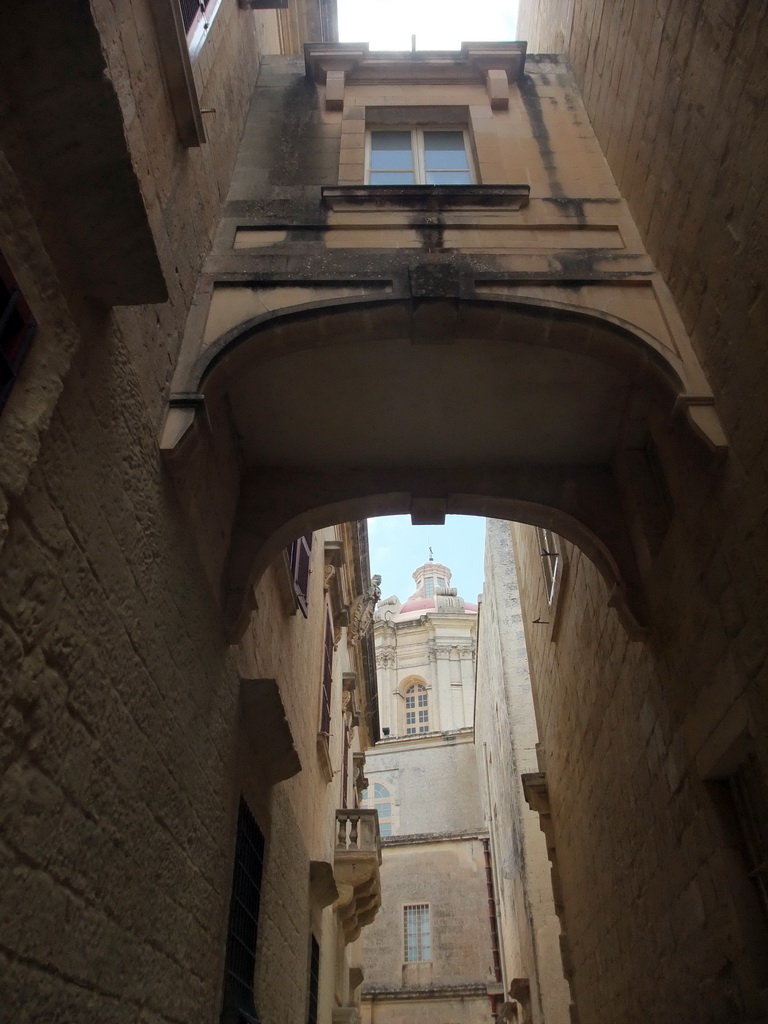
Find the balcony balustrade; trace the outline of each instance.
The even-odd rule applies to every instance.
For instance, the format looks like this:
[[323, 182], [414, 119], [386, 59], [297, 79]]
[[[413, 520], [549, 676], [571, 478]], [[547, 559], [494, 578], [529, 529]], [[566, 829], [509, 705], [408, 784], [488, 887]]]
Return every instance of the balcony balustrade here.
[[372, 809], [344, 809], [336, 810], [337, 833], [334, 860], [334, 875], [339, 893], [335, 906], [341, 922], [346, 942], [350, 943], [359, 936], [361, 928], [372, 922], [381, 904], [381, 885], [380, 880], [381, 846], [377, 811]]

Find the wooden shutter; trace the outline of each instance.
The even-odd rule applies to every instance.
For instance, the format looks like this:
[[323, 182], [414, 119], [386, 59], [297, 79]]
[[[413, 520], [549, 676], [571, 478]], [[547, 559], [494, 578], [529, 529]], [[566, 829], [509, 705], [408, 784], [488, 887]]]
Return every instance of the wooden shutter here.
[[298, 606], [304, 616], [308, 617], [308, 594], [312, 540], [312, 534], [310, 533], [299, 538], [290, 545], [289, 552], [289, 561], [293, 584], [295, 598]]

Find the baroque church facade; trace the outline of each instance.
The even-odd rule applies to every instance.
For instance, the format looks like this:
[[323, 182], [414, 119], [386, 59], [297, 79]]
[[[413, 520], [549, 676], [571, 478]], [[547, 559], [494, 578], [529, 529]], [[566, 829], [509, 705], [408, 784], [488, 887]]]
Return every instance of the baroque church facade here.
[[[527, 641], [538, 738], [535, 764], [522, 737], [505, 801], [524, 795], [540, 817], [552, 874], [572, 1021], [736, 1024], [766, 1019], [766, 638], [765, 208], [765, 5], [656, 3], [648, 17], [639, 3], [528, 0], [521, 6], [525, 43], [465, 44], [459, 52], [384, 53], [338, 42], [329, 0], [84, 3], [19, 4], [0, 42], [0, 692], [4, 714], [0, 759], [0, 998], [9, 1021], [354, 1021], [360, 1016], [361, 940], [380, 907], [378, 815], [362, 806], [365, 751], [380, 738], [370, 618], [375, 597], [361, 520], [406, 511], [420, 524], [463, 512], [507, 520], [518, 567], [519, 621]], [[468, 691], [460, 656], [447, 662], [435, 725], [457, 721]], [[531, 944], [521, 943], [508, 1014], [524, 1013]], [[509, 850], [496, 850], [522, 910], [529, 904]], [[551, 935], [550, 914], [530, 934]]]

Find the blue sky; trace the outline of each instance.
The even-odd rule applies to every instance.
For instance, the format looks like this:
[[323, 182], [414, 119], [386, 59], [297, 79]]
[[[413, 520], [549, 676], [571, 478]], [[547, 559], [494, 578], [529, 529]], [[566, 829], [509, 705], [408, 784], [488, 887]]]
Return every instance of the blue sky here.
[[453, 571], [452, 586], [456, 586], [460, 595], [470, 601], [475, 602], [483, 584], [483, 555], [485, 519], [477, 517], [447, 516], [445, 526], [410, 526], [410, 516], [391, 516], [368, 520], [371, 572], [382, 575], [382, 597], [395, 594], [403, 601], [414, 591], [413, 570], [428, 560], [430, 544], [435, 558]]
[[411, 35], [415, 33], [417, 49], [457, 49], [465, 41], [515, 40], [518, 0], [478, 0], [468, 3], [464, 0], [338, 0], [339, 37], [342, 42], [369, 42], [372, 49], [411, 50]]

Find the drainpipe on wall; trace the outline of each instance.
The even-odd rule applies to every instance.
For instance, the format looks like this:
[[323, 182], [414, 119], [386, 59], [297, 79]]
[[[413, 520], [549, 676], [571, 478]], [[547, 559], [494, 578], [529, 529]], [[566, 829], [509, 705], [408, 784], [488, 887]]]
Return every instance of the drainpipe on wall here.
[[503, 931], [500, 925], [500, 917], [499, 894], [501, 889], [497, 873], [498, 861], [495, 837], [495, 821], [491, 791], [487, 744], [483, 742], [483, 751], [489, 822], [489, 838], [489, 848], [488, 852], [490, 863], [487, 867], [487, 872], [490, 871], [490, 894], [493, 899], [493, 908], [492, 931], [495, 931], [496, 942], [500, 963], [500, 967], [498, 981], [502, 982], [504, 994], [507, 990], [508, 980], [506, 976], [506, 957], [504, 947]]

